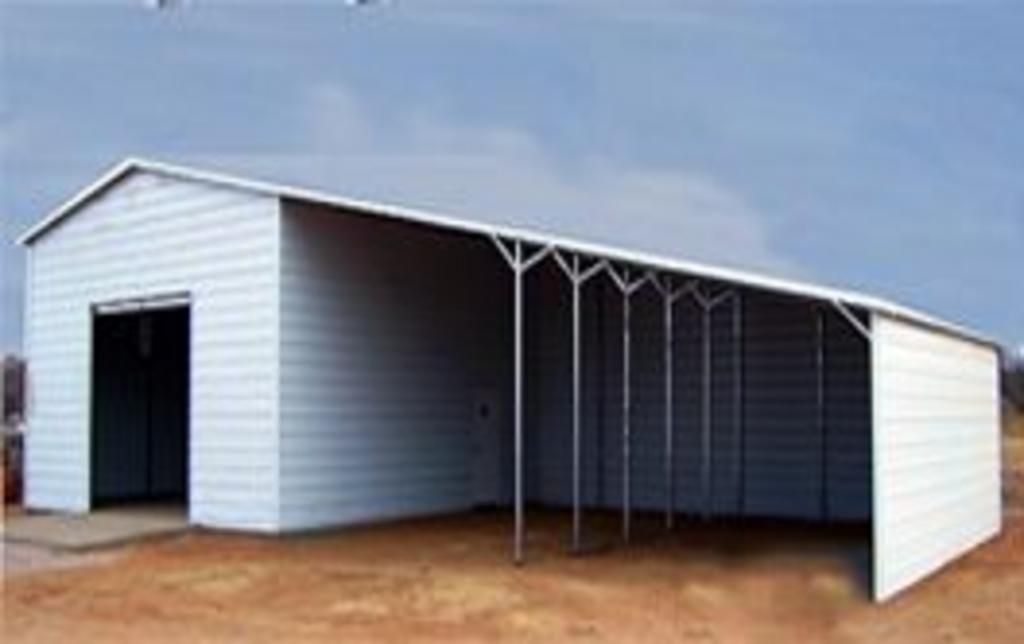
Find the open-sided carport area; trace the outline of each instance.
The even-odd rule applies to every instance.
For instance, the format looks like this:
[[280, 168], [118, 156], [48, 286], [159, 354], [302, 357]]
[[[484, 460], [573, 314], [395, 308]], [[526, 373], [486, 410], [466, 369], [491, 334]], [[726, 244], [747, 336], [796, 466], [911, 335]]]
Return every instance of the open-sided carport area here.
[[508, 511], [510, 559], [530, 565], [530, 512], [557, 512], [566, 518], [564, 551], [585, 553], [609, 545], [592, 521], [613, 512], [622, 546], [698, 522], [724, 522], [738, 530], [756, 530], [758, 519], [869, 526], [874, 596], [883, 600], [996, 533], [1000, 526], [996, 350], [991, 342], [967, 330], [876, 298], [505, 227], [355, 201], [328, 194], [132, 160], [117, 168], [29, 232], [28, 342], [34, 394], [28, 449], [28, 500], [33, 507], [82, 511], [91, 508], [88, 415], [88, 331], [96, 306], [183, 297], [189, 305], [188, 492], [190, 521], [199, 525], [280, 533], [496, 507]]
[[[588, 530], [588, 515], [618, 515], [618, 542], [648, 538], [688, 519], [711, 521], [770, 518], [866, 525], [871, 517], [871, 404], [867, 318], [862, 311], [832, 304], [500, 237], [486, 237], [340, 213], [310, 204], [285, 203], [283, 225], [283, 519], [296, 525], [376, 520], [392, 508], [395, 516], [495, 505], [510, 508], [513, 560], [529, 562], [528, 539], [531, 508], [566, 511], [565, 551], [582, 553], [608, 546], [607, 531]], [[319, 440], [315, 462], [307, 452], [310, 440]], [[316, 382], [302, 379], [314, 362]]]
[[[495, 504], [511, 510], [512, 560], [527, 563], [530, 508], [563, 509], [569, 517], [564, 550], [578, 554], [610, 545], [587, 530], [587, 512], [614, 510], [619, 516], [619, 543], [630, 543], [637, 518], [643, 516], [647, 534], [672, 530], [679, 520], [727, 521], [738, 530], [758, 528], [736, 520], [775, 519], [863, 527], [865, 543], [892, 540], [892, 555], [875, 550], [874, 593], [882, 598], [942, 561], [957, 541], [938, 536], [944, 526], [962, 525], [980, 511], [987, 523], [957, 536], [972, 539], [998, 526], [996, 488], [984, 488], [997, 452], [995, 430], [989, 427], [992, 369], [985, 348], [877, 316], [842, 301], [653, 265], [548, 242], [441, 229], [413, 222], [350, 215], [326, 206], [286, 200], [283, 213], [283, 515], [285, 522], [353, 522]], [[873, 396], [890, 405], [910, 436], [875, 434]], [[873, 439], [932, 454], [895, 452], [886, 471], [874, 468]], [[880, 524], [873, 508], [930, 496], [932, 500]], [[944, 505], [936, 491], [945, 483], [959, 486], [952, 498], [975, 497], [983, 506]], [[322, 481], [309, 470], [308, 442], [315, 435], [328, 476]], [[872, 359], [889, 361], [892, 378], [873, 377]], [[894, 335], [893, 343], [872, 348], [876, 332]], [[929, 420], [946, 409], [953, 413], [930, 429]], [[916, 533], [915, 521], [925, 521], [931, 532]], [[961, 427], [973, 413], [980, 425]], [[316, 395], [319, 383], [338, 383]], [[287, 449], [293, 438], [302, 450]], [[316, 372], [316, 384], [302, 377]]]

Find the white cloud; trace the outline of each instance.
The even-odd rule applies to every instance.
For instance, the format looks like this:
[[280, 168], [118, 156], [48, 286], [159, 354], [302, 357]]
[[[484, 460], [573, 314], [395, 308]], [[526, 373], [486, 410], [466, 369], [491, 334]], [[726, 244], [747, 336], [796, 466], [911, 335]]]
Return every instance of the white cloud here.
[[806, 276], [804, 269], [774, 248], [762, 217], [738, 194], [702, 173], [634, 167], [614, 160], [593, 158], [564, 164], [535, 137], [520, 129], [462, 124], [424, 108], [407, 108], [398, 119], [372, 113], [343, 86], [332, 84], [313, 88], [305, 102], [305, 129], [296, 133], [292, 148], [303, 152], [294, 155], [206, 157], [198, 161], [234, 170], [380, 201], [433, 209], [495, 223], [510, 224], [691, 259], [763, 270], [790, 276]]
[[[424, 106], [404, 106], [399, 115], [377, 113], [341, 84], [315, 85], [300, 103], [296, 129], [284, 148], [294, 154], [225, 156], [189, 153], [178, 160], [343, 193], [352, 196], [431, 209], [491, 222], [517, 225], [593, 241], [708, 262], [766, 270], [780, 275], [806, 276], [802, 268], [774, 248], [762, 217], [739, 195], [710, 176], [699, 173], [632, 166], [616, 160], [594, 157], [565, 162], [527, 130], [503, 126], [469, 124]], [[18, 171], [30, 174], [36, 188], [56, 196], [90, 178], [81, 175], [112, 161], [100, 154], [79, 158], [66, 150], [52, 157], [40, 153], [30, 157], [23, 150], [47, 148], [48, 132], [36, 119], [6, 124], [0, 135], [0, 156], [5, 164], [19, 158], [35, 160]], [[1, 235], [0, 347], [16, 347], [20, 333], [21, 265], [19, 251], [9, 242], [18, 229], [8, 217]]]

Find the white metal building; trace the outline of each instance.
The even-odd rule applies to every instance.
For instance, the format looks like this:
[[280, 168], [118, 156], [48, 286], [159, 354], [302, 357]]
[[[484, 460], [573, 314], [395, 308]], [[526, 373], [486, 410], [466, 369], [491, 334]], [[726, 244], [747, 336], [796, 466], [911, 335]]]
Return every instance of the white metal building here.
[[565, 239], [147, 161], [127, 160], [61, 206], [21, 237], [27, 248], [26, 352], [30, 363], [27, 502], [33, 508], [79, 512], [128, 499], [181, 498], [194, 524], [274, 533], [465, 510], [482, 504], [513, 508], [515, 558], [522, 558], [527, 504], [572, 508], [577, 546], [590, 508], [620, 509], [626, 541], [633, 511], [662, 512], [668, 529], [677, 515], [871, 522], [875, 598], [885, 599], [997, 533], [1001, 525], [996, 344], [975, 333], [877, 298]]

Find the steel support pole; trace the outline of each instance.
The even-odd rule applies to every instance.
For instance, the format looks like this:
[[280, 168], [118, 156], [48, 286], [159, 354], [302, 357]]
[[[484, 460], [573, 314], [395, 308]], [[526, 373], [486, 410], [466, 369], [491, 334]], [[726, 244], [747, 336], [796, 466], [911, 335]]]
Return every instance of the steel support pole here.
[[703, 514], [705, 520], [710, 519], [712, 498], [711, 459], [711, 380], [712, 374], [711, 361], [712, 357], [711, 336], [711, 308], [705, 305], [702, 309], [703, 317], [703, 349], [702, 408], [702, 480]]
[[523, 280], [525, 271], [522, 265], [522, 243], [516, 240], [514, 247], [514, 274], [515, 278], [514, 293], [514, 454], [514, 507], [515, 517], [514, 560], [517, 565], [524, 561], [524, 511], [523, 441]]
[[581, 386], [580, 365], [581, 361], [580, 338], [581, 296], [581, 282], [579, 274], [579, 256], [574, 254], [572, 270], [573, 341], [573, 388], [572, 392], [573, 406], [573, 534], [573, 550], [578, 553], [581, 549], [582, 526], [581, 493], [581, 459], [580, 455], [581, 441], [580, 396]]
[[673, 529], [675, 504], [674, 466], [673, 395], [673, 371], [674, 367], [673, 354], [674, 343], [673, 330], [673, 299], [671, 291], [671, 283], [668, 282], [669, 289], [664, 293], [664, 343], [665, 397], [665, 429], [665, 475], [666, 497], [665, 517], [666, 529]]
[[[624, 542], [629, 543], [631, 534], [631, 432], [630, 419], [631, 415], [630, 358], [630, 335], [631, 317], [630, 294], [626, 289], [623, 294], [623, 340], [622, 381], [623, 404], [622, 469], [623, 500], [622, 511], [622, 534]], [[628, 272], [626, 272], [626, 284], [629, 285]]]

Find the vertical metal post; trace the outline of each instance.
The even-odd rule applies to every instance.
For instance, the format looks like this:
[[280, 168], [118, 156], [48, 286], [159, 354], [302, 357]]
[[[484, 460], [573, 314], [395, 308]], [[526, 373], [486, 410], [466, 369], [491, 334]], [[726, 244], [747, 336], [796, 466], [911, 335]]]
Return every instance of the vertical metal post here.
[[579, 552], [581, 548], [581, 467], [580, 449], [581, 437], [580, 414], [580, 365], [581, 359], [580, 352], [581, 283], [579, 271], [579, 256], [574, 254], [572, 267], [573, 309], [573, 387], [572, 395], [573, 401], [573, 534], [573, 550]]
[[819, 305], [816, 309], [816, 402], [817, 422], [821, 442], [820, 467], [821, 480], [820, 493], [820, 512], [822, 520], [827, 520], [829, 509], [828, 496], [829, 492], [828, 479], [829, 472], [828, 463], [828, 452], [829, 446], [825, 402], [825, 321], [823, 309]]
[[517, 240], [514, 244], [514, 274], [515, 278], [514, 293], [514, 457], [514, 507], [515, 517], [514, 560], [517, 565], [523, 563], [524, 547], [523, 450], [523, 411], [522, 407], [523, 397], [523, 285], [524, 269], [522, 263], [522, 244]]
[[734, 410], [734, 440], [737, 495], [738, 514], [742, 516], [745, 511], [745, 437], [744, 414], [744, 383], [743, 302], [741, 293], [736, 291], [733, 298], [734, 378], [733, 406]]
[[600, 281], [597, 285], [596, 338], [595, 343], [598, 348], [598, 362], [596, 370], [596, 382], [594, 386], [597, 397], [596, 405], [597, 411], [594, 428], [596, 460], [594, 473], [595, 479], [595, 497], [598, 505], [604, 508], [607, 498], [606, 476], [607, 458], [607, 424], [608, 417], [606, 404], [608, 395], [607, 384], [608, 347], [606, 329], [606, 315], [607, 309], [606, 284]]
[[[630, 361], [630, 335], [631, 317], [630, 294], [627, 288], [623, 293], [623, 340], [622, 381], [623, 404], [622, 469], [623, 500], [622, 511], [622, 535], [625, 542], [630, 542], [631, 524], [631, 435], [630, 418], [631, 414]], [[626, 285], [629, 285], [629, 271], [624, 271]]]
[[710, 307], [705, 305], [702, 309], [703, 315], [703, 355], [702, 402], [702, 480], [703, 514], [705, 520], [710, 519], [712, 498], [711, 459], [711, 380], [712, 374], [711, 361], [712, 357], [711, 340], [711, 312]]
[[673, 526], [675, 505], [674, 498], [674, 457], [673, 453], [674, 445], [673, 416], [673, 371], [674, 367], [673, 354], [674, 341], [673, 332], [673, 297], [671, 291], [671, 281], [666, 281], [667, 287], [664, 296], [664, 343], [665, 397], [665, 475], [666, 497], [665, 517], [666, 529], [671, 530]]

